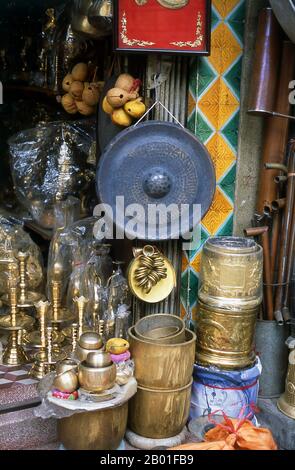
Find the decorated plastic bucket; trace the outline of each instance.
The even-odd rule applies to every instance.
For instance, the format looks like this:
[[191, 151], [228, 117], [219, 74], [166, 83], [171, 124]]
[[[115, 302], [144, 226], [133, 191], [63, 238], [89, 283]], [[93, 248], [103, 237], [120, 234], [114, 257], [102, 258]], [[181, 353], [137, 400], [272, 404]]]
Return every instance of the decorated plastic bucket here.
[[[237, 418], [243, 408], [247, 408], [252, 409], [257, 403], [259, 384], [259, 378], [261, 374], [262, 366], [258, 357], [253, 367], [237, 371], [222, 370], [215, 367], [204, 367], [197, 364], [194, 367], [194, 379], [192, 388], [192, 392], [190, 412], [190, 419], [206, 416], [214, 412], [221, 415], [223, 411], [228, 417]], [[250, 419], [254, 419], [254, 412], [253, 410]]]

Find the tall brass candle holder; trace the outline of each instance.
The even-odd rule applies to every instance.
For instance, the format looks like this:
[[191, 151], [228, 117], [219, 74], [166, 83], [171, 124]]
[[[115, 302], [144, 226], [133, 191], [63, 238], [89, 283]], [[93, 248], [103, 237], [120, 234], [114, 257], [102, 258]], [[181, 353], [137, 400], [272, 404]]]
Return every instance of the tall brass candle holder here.
[[15, 366], [24, 364], [24, 363], [28, 362], [28, 358], [22, 346], [18, 344], [18, 331], [23, 329], [23, 326], [17, 324], [17, 294], [16, 279], [10, 279], [10, 287], [9, 285], [10, 293], [10, 323], [6, 325], [4, 329], [10, 332], [10, 336], [6, 347], [3, 354], [3, 364], [11, 365]]
[[47, 358], [46, 349], [46, 317], [48, 313], [49, 302], [44, 302], [40, 301], [36, 306], [39, 315], [40, 331], [40, 350], [35, 356], [35, 360], [32, 367], [30, 371], [31, 376], [38, 379], [42, 379], [48, 372], [48, 368], [46, 362]]
[[33, 307], [35, 303], [39, 301], [44, 299], [44, 297], [41, 293], [27, 290], [26, 273], [26, 264], [28, 257], [28, 253], [23, 252], [19, 251], [17, 255], [17, 258], [19, 262], [19, 266], [20, 284], [19, 282], [20, 294], [18, 300], [18, 308], [28, 308]]
[[52, 335], [53, 331], [52, 327], [45, 327], [45, 317], [44, 313], [40, 319], [41, 331], [41, 341], [42, 345], [40, 350], [35, 356], [35, 360], [31, 370], [30, 375], [35, 378], [41, 379], [48, 373], [55, 370], [55, 366], [57, 362], [66, 359], [67, 355], [64, 351], [57, 352], [53, 347], [52, 342]]
[[[88, 302], [88, 300], [83, 296], [79, 296], [81, 297], [77, 297], [73, 298], [73, 302], [77, 305], [78, 311], [78, 339], [80, 338], [81, 334], [90, 331], [95, 331], [95, 329], [90, 327], [89, 326], [85, 324], [85, 309]], [[71, 339], [72, 337], [72, 327], [73, 325], [70, 326], [65, 328], [62, 331], [64, 335], [67, 339]]]
[[51, 282], [51, 291], [52, 307], [50, 315], [51, 322], [55, 332], [60, 329], [61, 324], [74, 321], [75, 319], [75, 314], [66, 308], [62, 308], [62, 281], [60, 276], [56, 274], [53, 278]]
[[73, 355], [74, 354], [77, 346], [78, 336], [78, 325], [77, 323], [73, 323], [71, 328], [72, 330], [72, 346], [71, 344], [72, 349], [71, 351]]
[[[16, 302], [16, 325], [19, 329], [20, 332], [22, 330], [29, 331], [32, 329], [35, 322], [34, 318], [28, 315], [26, 315], [18, 309], [17, 284], [18, 280], [17, 275], [17, 267], [16, 260], [12, 258], [9, 259], [4, 262], [7, 264], [8, 274], [8, 293], [4, 297], [4, 302], [9, 305], [12, 310], [13, 307], [11, 302]], [[0, 329], [8, 329], [11, 325], [11, 314], [1, 316], [0, 321]], [[18, 338], [19, 343], [20, 338]]]
[[[37, 316], [39, 323], [38, 327], [33, 332], [27, 333], [24, 337], [24, 344], [32, 348], [38, 348], [36, 349], [42, 348], [42, 333], [41, 322], [43, 321], [43, 317], [45, 317], [45, 325], [48, 320], [48, 316], [50, 304], [48, 301], [39, 300], [35, 305]], [[59, 333], [53, 332], [53, 344], [60, 344], [64, 340], [63, 336]]]

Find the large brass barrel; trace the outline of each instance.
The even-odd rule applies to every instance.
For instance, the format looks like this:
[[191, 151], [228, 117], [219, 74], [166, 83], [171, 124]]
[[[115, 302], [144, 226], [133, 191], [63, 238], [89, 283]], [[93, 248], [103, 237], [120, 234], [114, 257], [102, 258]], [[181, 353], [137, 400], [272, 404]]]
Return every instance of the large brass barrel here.
[[228, 310], [206, 305], [200, 301], [196, 322], [197, 344], [196, 359], [198, 363], [206, 366], [213, 365], [222, 369], [227, 369], [231, 370], [249, 367], [255, 362], [254, 343], [254, 337], [256, 320], [258, 312], [258, 307], [246, 310]]
[[128, 409], [128, 401], [123, 404], [115, 407], [80, 413], [76, 413], [69, 417], [63, 418], [58, 420], [58, 432], [59, 440], [67, 450], [114, 450], [118, 448], [125, 434], [127, 425]]
[[135, 336], [134, 326], [128, 330], [131, 355], [135, 364], [135, 378], [140, 386], [152, 389], [159, 389], [164, 390], [175, 389], [187, 385], [190, 381], [192, 376], [195, 359], [196, 334], [186, 329], [185, 333], [186, 341], [178, 344], [156, 344], [152, 342], [140, 339]]
[[190, 406], [190, 402], [192, 383], [192, 378], [189, 383], [185, 386], [177, 389], [167, 390], [150, 389], [139, 386], [135, 395], [130, 401], [129, 409], [128, 426], [132, 431], [141, 436], [154, 439], [162, 439], [171, 437], [180, 433], [183, 429], [188, 419]]
[[261, 304], [262, 298], [262, 288], [263, 258], [262, 249], [254, 240], [250, 239], [235, 237], [215, 237], [207, 240], [203, 248], [200, 278], [200, 282], [199, 297], [201, 301], [209, 305], [227, 309], [249, 309], [254, 308]]

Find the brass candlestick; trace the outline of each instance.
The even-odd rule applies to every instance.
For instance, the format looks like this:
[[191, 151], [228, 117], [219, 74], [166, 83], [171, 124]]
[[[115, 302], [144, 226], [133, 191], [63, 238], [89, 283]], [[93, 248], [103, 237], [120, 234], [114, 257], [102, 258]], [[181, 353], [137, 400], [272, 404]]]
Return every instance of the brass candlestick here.
[[19, 269], [20, 281], [19, 285], [20, 291], [20, 295], [18, 301], [18, 307], [22, 308], [26, 308], [33, 307], [35, 303], [42, 299], [43, 301], [44, 296], [40, 293], [27, 290], [26, 275], [26, 264], [29, 254], [21, 251], [18, 251], [17, 258], [19, 262]]
[[79, 296], [81, 297], [76, 297], [72, 300], [77, 304], [78, 308], [78, 339], [79, 339], [83, 332], [84, 320], [85, 308], [88, 301], [84, 296]]
[[42, 379], [49, 371], [46, 362], [47, 358], [46, 349], [46, 333], [45, 335], [46, 327], [46, 317], [48, 313], [49, 302], [44, 302], [40, 301], [36, 306], [39, 315], [40, 329], [40, 345], [41, 349], [37, 355], [35, 355], [35, 360], [30, 372], [30, 375], [35, 378]]
[[72, 327], [72, 354], [74, 354], [76, 349], [78, 337], [78, 325], [77, 323], [73, 323], [71, 329]]
[[21, 365], [28, 362], [28, 358], [25, 353], [24, 349], [18, 343], [18, 331], [24, 327], [17, 325], [17, 294], [16, 281], [11, 279], [10, 284], [10, 302], [11, 306], [10, 317], [10, 324], [5, 329], [11, 332], [7, 346], [3, 354], [3, 364], [12, 365]]
[[[8, 286], [9, 292], [6, 296], [6, 302], [10, 307], [11, 311], [13, 311], [15, 315], [15, 325], [21, 330], [31, 330], [35, 322], [34, 318], [28, 315], [24, 315], [23, 312], [19, 312], [18, 308], [17, 293], [17, 289], [16, 285], [17, 283], [17, 279], [15, 276], [15, 268], [16, 266], [14, 262], [10, 260], [8, 263]], [[12, 318], [11, 314], [7, 314], [9, 315], [2, 316], [0, 320], [0, 329], [9, 329], [12, 325]]]
[[62, 284], [61, 280], [59, 276], [54, 278], [51, 282], [51, 289], [52, 309], [50, 314], [50, 318], [56, 331], [56, 324], [59, 330], [59, 325], [63, 323], [68, 322], [74, 321], [76, 315], [66, 308], [62, 308], [61, 295], [62, 297], [62, 290], [61, 288]]
[[[45, 317], [45, 324], [47, 323], [50, 303], [47, 301], [43, 301], [41, 300], [35, 304], [35, 307], [37, 312], [37, 316], [39, 320], [39, 324], [38, 328], [30, 333], [27, 333], [24, 337], [24, 343], [29, 346], [33, 348], [42, 348], [42, 342], [41, 340], [42, 336], [42, 332], [41, 323]], [[64, 337], [59, 333], [53, 332], [53, 344], [59, 344], [64, 341]]]
[[55, 366], [57, 362], [64, 360], [67, 356], [67, 353], [63, 351], [59, 350], [57, 351], [53, 346], [52, 338], [53, 336], [53, 328], [51, 327], [47, 327], [46, 331], [47, 335], [47, 358], [45, 362], [48, 365], [49, 371], [55, 370]]

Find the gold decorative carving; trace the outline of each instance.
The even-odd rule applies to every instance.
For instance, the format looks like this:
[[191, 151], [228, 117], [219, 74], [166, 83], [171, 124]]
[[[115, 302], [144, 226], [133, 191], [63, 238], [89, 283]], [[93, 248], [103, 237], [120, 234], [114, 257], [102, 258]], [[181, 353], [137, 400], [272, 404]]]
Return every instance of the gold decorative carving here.
[[202, 26], [203, 25], [202, 16], [201, 12], [198, 12], [196, 28], [196, 37], [194, 41], [189, 41], [183, 42], [185, 41], [172, 42], [169, 44], [174, 45], [180, 47], [188, 47], [195, 48], [201, 46], [203, 41]]
[[128, 36], [127, 21], [126, 12], [123, 12], [122, 18], [121, 21], [121, 31], [120, 35], [123, 43], [129, 46], [137, 46], [141, 47], [150, 46], [156, 44], [153, 42], [136, 39], [129, 39]]

